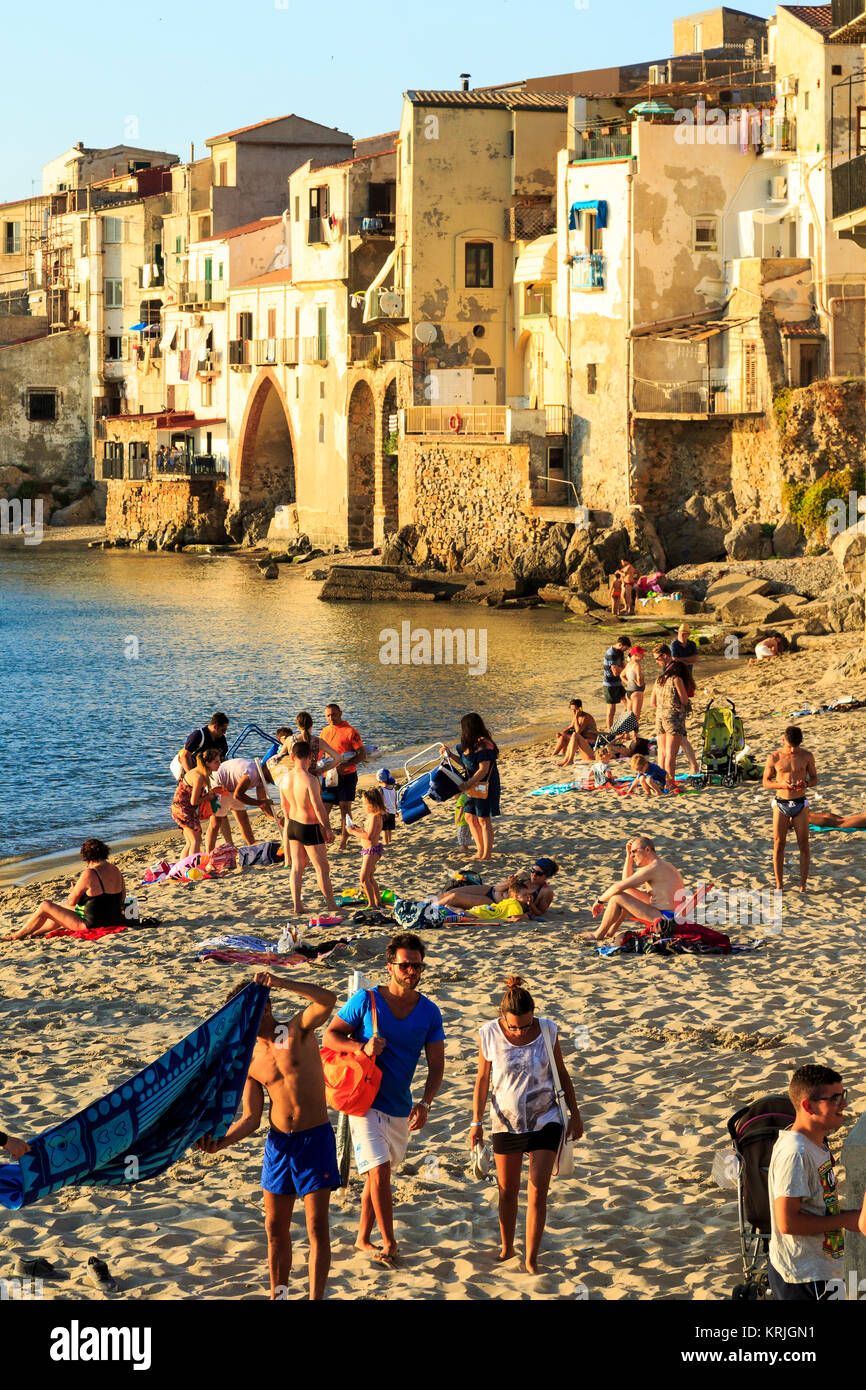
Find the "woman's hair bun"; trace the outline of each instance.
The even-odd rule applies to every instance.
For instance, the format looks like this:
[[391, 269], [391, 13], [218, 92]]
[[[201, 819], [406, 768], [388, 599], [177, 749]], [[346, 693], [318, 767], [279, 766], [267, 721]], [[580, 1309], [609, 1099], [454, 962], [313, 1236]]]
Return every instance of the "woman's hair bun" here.
[[506, 989], [509, 990], [519, 989], [523, 984], [523, 978], [518, 975], [510, 975], [505, 982]]

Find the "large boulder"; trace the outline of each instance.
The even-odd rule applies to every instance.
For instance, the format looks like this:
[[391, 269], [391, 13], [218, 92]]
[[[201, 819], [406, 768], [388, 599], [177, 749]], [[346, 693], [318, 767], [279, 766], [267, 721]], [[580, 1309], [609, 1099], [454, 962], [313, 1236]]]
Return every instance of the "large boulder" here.
[[717, 608], [717, 616], [724, 622], [734, 624], [770, 624], [789, 620], [793, 616], [790, 610], [778, 599], [752, 594], [731, 598]]
[[630, 507], [621, 519], [628, 536], [629, 556], [640, 573], [648, 574], [657, 571], [665, 572], [667, 562], [665, 552], [655, 527], [640, 506], [635, 505]]
[[7, 499], [14, 497], [22, 483], [26, 480], [28, 475], [22, 470], [12, 464], [0, 468], [0, 498]]
[[841, 585], [826, 594], [825, 602], [827, 611], [827, 625], [832, 632], [841, 632], [862, 631], [864, 624], [864, 601], [862, 592], [858, 593]]
[[89, 524], [96, 519], [96, 511], [91, 497], [87, 495], [65, 507], [54, 511], [51, 517], [50, 523], [52, 527], [80, 526]]
[[732, 599], [753, 596], [768, 596], [772, 590], [772, 583], [767, 580], [736, 574], [729, 574], [718, 579], [709, 586], [705, 595], [705, 601], [712, 606], [720, 606]]
[[527, 588], [536, 588], [548, 584], [559, 584], [565, 576], [565, 558], [572, 533], [564, 526], [556, 525], [549, 528], [515, 556], [512, 567], [515, 574], [524, 581]]
[[571, 575], [583, 559], [592, 542], [591, 530], [587, 527], [576, 527], [571, 537], [566, 551], [564, 563], [566, 575]]
[[772, 551], [772, 543], [770, 537], [766, 536], [761, 525], [754, 522], [738, 521], [724, 539], [725, 552], [733, 560], [759, 560], [771, 557]]
[[789, 517], [785, 517], [776, 527], [773, 533], [772, 540], [773, 555], [784, 558], [791, 558], [802, 546], [802, 536], [799, 526]]
[[846, 584], [853, 588], [862, 587], [866, 578], [866, 525], [859, 523], [834, 537], [830, 547], [833, 557]]
[[696, 494], [689, 498], [682, 508], [670, 513], [661, 535], [670, 569], [685, 564], [697, 564], [723, 558], [725, 553], [725, 538], [736, 520], [736, 505], [732, 492], [720, 492], [707, 496]]
[[629, 554], [631, 546], [629, 533], [625, 526], [616, 526], [599, 534], [593, 541], [593, 547], [604, 568], [606, 575], [614, 573], [622, 564]]
[[593, 547], [589, 547], [585, 552], [581, 561], [568, 577], [568, 587], [577, 593], [592, 595], [607, 586], [607, 579], [604, 567]]

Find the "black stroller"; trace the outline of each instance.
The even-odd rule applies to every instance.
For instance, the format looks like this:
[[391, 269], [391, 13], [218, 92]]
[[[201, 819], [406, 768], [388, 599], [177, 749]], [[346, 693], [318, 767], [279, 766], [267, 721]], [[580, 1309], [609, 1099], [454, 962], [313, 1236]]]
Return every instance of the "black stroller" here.
[[789, 1097], [776, 1095], [758, 1100], [738, 1111], [728, 1122], [728, 1129], [739, 1165], [737, 1177], [738, 1214], [741, 1248], [745, 1281], [733, 1289], [732, 1300], [758, 1300], [770, 1297], [768, 1286], [767, 1269], [771, 1229], [768, 1184], [768, 1173], [772, 1148], [780, 1131], [789, 1127], [795, 1118], [795, 1111]]

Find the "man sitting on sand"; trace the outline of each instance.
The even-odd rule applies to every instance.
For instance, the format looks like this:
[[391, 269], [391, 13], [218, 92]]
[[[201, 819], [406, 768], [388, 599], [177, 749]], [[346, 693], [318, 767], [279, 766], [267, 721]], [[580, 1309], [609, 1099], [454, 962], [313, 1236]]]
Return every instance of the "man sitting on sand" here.
[[622, 880], [603, 892], [591, 907], [593, 919], [603, 912], [602, 920], [597, 930], [583, 935], [599, 942], [616, 935], [625, 917], [632, 917], [649, 926], [663, 918], [673, 922], [676, 904], [683, 901], [684, 887], [683, 879], [675, 866], [659, 857], [651, 840], [639, 835], [627, 843]]
[[790, 726], [785, 730], [783, 747], [770, 755], [764, 770], [763, 787], [776, 793], [772, 803], [774, 843], [773, 852], [773, 865], [777, 889], [782, 890], [785, 846], [789, 829], [794, 828], [800, 853], [800, 890], [805, 893], [810, 864], [808, 803], [806, 797], [808, 788], [817, 785], [818, 777], [813, 753], [802, 747], [802, 732], [798, 726]]
[[309, 769], [311, 750], [308, 743], [299, 740], [291, 747], [291, 768], [280, 782], [281, 803], [285, 818], [283, 833], [284, 861], [287, 868], [291, 866], [292, 877], [293, 911], [298, 915], [305, 911], [301, 901], [303, 873], [312, 861], [320, 890], [324, 895], [327, 907], [334, 914], [337, 909], [330, 877], [327, 845], [333, 843], [334, 837], [322, 799], [319, 779]]
[[[269, 998], [265, 1005], [243, 1095], [243, 1113], [222, 1139], [202, 1138], [197, 1147], [212, 1155], [248, 1137], [260, 1127], [266, 1090], [270, 1101], [270, 1128], [265, 1146], [262, 1179], [272, 1300], [285, 1298], [292, 1265], [291, 1219], [296, 1198], [303, 1198], [309, 1242], [309, 1299], [322, 1300], [331, 1259], [328, 1212], [331, 1191], [341, 1186], [334, 1134], [328, 1118], [323, 1071], [315, 1031], [330, 1018], [338, 998], [333, 992], [260, 971], [254, 981], [268, 989], [283, 988], [311, 1002], [286, 1023], [275, 1020]], [[245, 980], [228, 995], [226, 1003], [247, 985]]]

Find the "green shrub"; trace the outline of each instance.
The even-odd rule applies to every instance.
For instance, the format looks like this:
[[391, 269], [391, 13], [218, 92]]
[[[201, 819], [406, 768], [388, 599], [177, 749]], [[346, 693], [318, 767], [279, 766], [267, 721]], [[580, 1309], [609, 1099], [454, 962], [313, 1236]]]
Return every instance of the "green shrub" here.
[[790, 388], [784, 388], [773, 398], [773, 412], [777, 429], [780, 435], [784, 435], [787, 431], [791, 400], [791, 392]]
[[381, 356], [378, 344], [368, 354], [365, 360], [365, 364], [369, 370], [375, 370], [380, 364]]
[[847, 504], [850, 491], [860, 494], [864, 487], [864, 473], [861, 469], [855, 473], [848, 469], [829, 471], [810, 484], [786, 481], [782, 488], [782, 501], [793, 519], [809, 540], [822, 545], [827, 540], [826, 527], [829, 502], [839, 498]]
[[761, 527], [762, 535], [768, 537], [772, 537], [776, 528], [776, 524], [771, 522], [769, 523], [761, 523]]
[[386, 436], [383, 445], [383, 453], [387, 456], [396, 456], [398, 452], [399, 436], [397, 432], [393, 432]]

